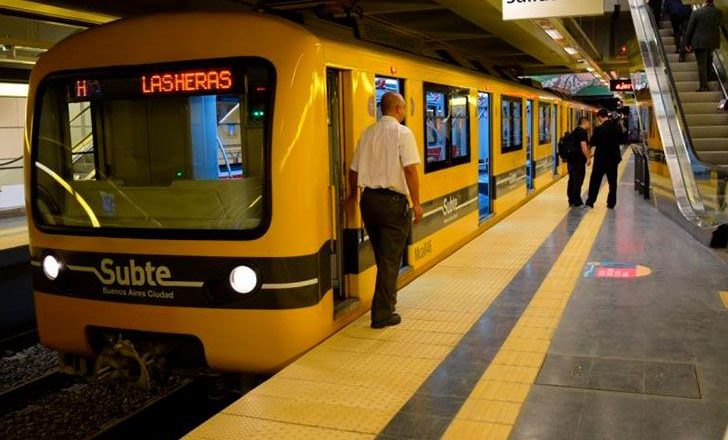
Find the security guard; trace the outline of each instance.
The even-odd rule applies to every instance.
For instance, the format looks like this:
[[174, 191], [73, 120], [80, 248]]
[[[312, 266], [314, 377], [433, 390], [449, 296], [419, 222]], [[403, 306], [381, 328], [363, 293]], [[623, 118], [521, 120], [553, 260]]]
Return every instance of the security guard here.
[[609, 113], [606, 109], [602, 109], [596, 114], [600, 125], [595, 128], [590, 141], [591, 145], [595, 148], [594, 159], [594, 164], [591, 175], [586, 205], [593, 208], [596, 201], [601, 184], [605, 174], [608, 180], [609, 190], [607, 200], [607, 208], [612, 209], [616, 206], [617, 200], [617, 188], [618, 166], [621, 161], [620, 139], [622, 134], [620, 127], [617, 126], [618, 122], [610, 119]]
[[407, 239], [412, 215], [409, 210], [407, 196], [411, 196], [415, 223], [419, 222], [423, 215], [419, 194], [418, 166], [421, 162], [413, 132], [401, 123], [405, 116], [405, 101], [399, 93], [387, 92], [381, 98], [382, 119], [363, 132], [350, 167], [349, 178], [352, 199], [356, 199], [359, 188], [363, 188], [360, 203], [362, 218], [374, 251], [377, 268], [376, 284], [372, 305], [371, 328], [382, 328], [399, 324], [402, 318], [395, 312], [397, 290], [396, 284]]

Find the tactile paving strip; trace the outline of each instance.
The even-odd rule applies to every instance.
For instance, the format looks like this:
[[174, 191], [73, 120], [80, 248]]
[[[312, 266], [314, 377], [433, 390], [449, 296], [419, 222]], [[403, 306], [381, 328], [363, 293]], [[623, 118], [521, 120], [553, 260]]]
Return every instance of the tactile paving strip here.
[[[571, 294], [579, 278], [607, 212], [606, 208], [597, 207], [586, 214], [506, 340], [445, 433], [444, 439], [480, 439], [503, 440], [508, 438], [531, 386], [535, 383], [540, 368], [546, 356], [548, 346]], [[626, 154], [619, 171], [621, 177], [629, 158]]]

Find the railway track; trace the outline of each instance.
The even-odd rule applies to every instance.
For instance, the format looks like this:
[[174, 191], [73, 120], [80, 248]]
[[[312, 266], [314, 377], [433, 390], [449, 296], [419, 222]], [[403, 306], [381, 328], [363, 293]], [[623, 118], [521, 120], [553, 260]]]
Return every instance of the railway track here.
[[151, 400], [144, 406], [122, 418], [110, 422], [87, 440], [102, 440], [140, 438], [160, 440], [177, 439], [183, 436], [231, 403], [239, 396], [230, 394], [221, 399], [211, 401], [207, 397], [207, 389], [200, 380], [188, 380], [167, 394], [156, 399]]
[[39, 342], [37, 330], [34, 328], [18, 331], [16, 334], [0, 339], [0, 355], [9, 352], [16, 352], [31, 346]]

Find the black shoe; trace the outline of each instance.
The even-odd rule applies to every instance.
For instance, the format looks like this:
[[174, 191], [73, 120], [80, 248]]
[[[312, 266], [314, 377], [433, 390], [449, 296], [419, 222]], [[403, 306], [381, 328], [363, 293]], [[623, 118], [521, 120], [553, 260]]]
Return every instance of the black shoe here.
[[615, 206], [609, 206], [608, 204], [607, 208], [611, 210], [615, 209]]
[[384, 328], [390, 326], [395, 326], [401, 323], [401, 317], [398, 313], [394, 313], [387, 319], [371, 323], [371, 328], [375, 329], [379, 329]]

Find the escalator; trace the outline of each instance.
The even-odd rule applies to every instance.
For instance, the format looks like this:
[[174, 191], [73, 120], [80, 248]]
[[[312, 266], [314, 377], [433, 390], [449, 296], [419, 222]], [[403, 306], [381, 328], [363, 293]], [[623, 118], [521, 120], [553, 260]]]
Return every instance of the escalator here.
[[672, 28], [668, 22], [656, 23], [650, 9], [644, 0], [629, 0], [631, 13], [644, 63], [655, 115], [664, 154], [664, 164], [669, 172], [669, 181], [679, 213], [692, 224], [705, 231], [716, 231], [725, 236], [728, 214], [725, 201], [725, 192], [728, 179], [728, 113], [721, 112], [718, 108], [720, 101], [726, 98], [726, 79], [721, 57], [714, 56], [714, 68], [717, 80], [711, 81], [708, 92], [698, 92], [698, 72], [694, 54], [688, 54], [682, 62], [676, 48]]

